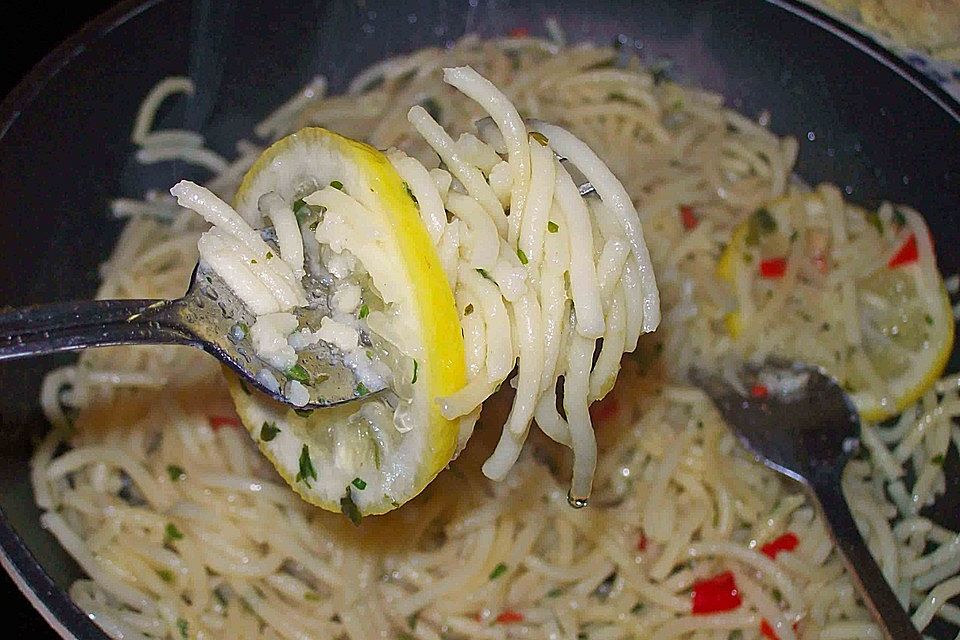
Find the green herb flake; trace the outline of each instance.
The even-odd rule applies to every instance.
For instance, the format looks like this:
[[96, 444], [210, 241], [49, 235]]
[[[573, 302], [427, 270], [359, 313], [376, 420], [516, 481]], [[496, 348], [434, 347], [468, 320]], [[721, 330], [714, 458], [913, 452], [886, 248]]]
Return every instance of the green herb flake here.
[[228, 606], [228, 601], [226, 597], [218, 590], [214, 590], [213, 593], [214, 598], [216, 599], [220, 606], [224, 608]]
[[365, 319], [369, 314], [370, 310], [368, 304], [363, 304], [360, 308], [358, 315], [359, 319]]
[[766, 208], [759, 208], [751, 216], [748, 223], [748, 229], [745, 241], [747, 245], [754, 246], [759, 245], [760, 236], [777, 230], [777, 222]]
[[304, 443], [299, 459], [299, 470], [295, 479], [298, 482], [303, 481], [310, 488], [310, 479], [317, 480], [317, 474], [309, 454], [309, 446]]
[[926, 324], [931, 326], [934, 324], [934, 320], [932, 316], [928, 314], [925, 314], [924, 319], [926, 323]]
[[945, 461], [945, 457], [942, 453], [931, 457], [931, 463], [938, 466], [943, 466]]
[[628, 97], [624, 94], [620, 92], [612, 92], [607, 95], [608, 100], [612, 101], [621, 102], [629, 102]]
[[355, 391], [358, 396], [364, 396], [369, 394], [370, 392], [362, 382], [357, 384]]
[[476, 271], [484, 278], [492, 281], [492, 279], [486, 270], [485, 270], [481, 268], [477, 268]]
[[264, 421], [262, 425], [260, 433], [260, 440], [266, 442], [272, 441], [281, 430], [276, 426], [275, 422], [268, 422]]
[[418, 361], [414, 359], [413, 366], [413, 374], [411, 382], [411, 384], [415, 384], [417, 382], [418, 376]]
[[258, 261], [255, 259], [251, 259], [250, 262], [250, 264], [258, 264]]
[[181, 480], [185, 478], [185, 470], [181, 466], [172, 464], [167, 466], [167, 473], [171, 481], [176, 482]]
[[251, 395], [251, 391], [250, 390], [246, 384], [242, 379], [238, 379], [238, 382], [240, 386], [242, 391], [247, 395]]
[[284, 374], [289, 380], [293, 380], [305, 384], [309, 384], [310, 380], [310, 376], [303, 366], [297, 363], [285, 371]]
[[428, 113], [432, 118], [438, 122], [440, 122], [442, 114], [442, 109], [436, 100], [432, 98], [427, 98], [420, 103], [420, 104]]
[[518, 248], [517, 251], [517, 255], [522, 265], [527, 265], [529, 261], [526, 255], [523, 251], [522, 249]]
[[875, 228], [879, 235], [883, 236], [883, 222], [880, 217], [878, 213], [872, 211], [866, 213], [865, 218], [868, 223]]
[[164, 532], [164, 537], [166, 541], [180, 540], [184, 538], [184, 535], [178, 528], [174, 523], [167, 523]]
[[631, 609], [631, 613], [635, 615], [639, 614], [640, 613], [644, 610], [644, 604], [641, 602], [637, 602]]
[[551, 598], [556, 598], [562, 594], [562, 588], [556, 587], [550, 590], [546, 593], [546, 597]]
[[508, 567], [505, 563], [501, 562], [496, 565], [489, 575], [489, 580], [494, 580], [500, 577], [507, 572]]
[[271, 259], [275, 256], [274, 255], [271, 250], [266, 253], [266, 259], [270, 260]]
[[330, 182], [330, 186], [338, 190], [343, 190], [343, 184], [340, 180], [334, 180]]
[[176, 625], [182, 640], [188, 640], [189, 636], [189, 628], [187, 620], [183, 618], [177, 618]]
[[536, 131], [529, 132], [529, 136], [543, 146], [548, 146], [549, 141], [547, 137], [541, 133]]
[[[293, 410], [296, 415], [302, 418], [309, 418], [313, 414], [313, 410], [307, 409], [294, 408]], [[276, 430], [279, 432], [279, 429]]]
[[471, 302], [471, 304], [467, 304], [465, 308], [464, 307], [463, 315], [466, 316], [470, 315], [474, 312], [474, 308], [472, 304]]
[[304, 593], [304, 600], [312, 602], [319, 602], [321, 599], [319, 594], [312, 591], [308, 591]]
[[341, 511], [354, 525], [358, 526], [361, 522], [362, 516], [359, 509], [353, 500], [349, 484], [346, 488], [344, 496], [340, 499], [340, 505]]
[[782, 602], [783, 598], [783, 596], [779, 589], [774, 588], [772, 591], [772, 595], [775, 601], [778, 603]]
[[559, 230], [559, 225], [553, 221], [548, 221], [547, 228], [548, 232], [553, 233], [557, 233]]
[[411, 199], [414, 203], [418, 211], [420, 207], [418, 200], [412, 191], [408, 183], [404, 181], [403, 184], [405, 190], [407, 194]]
[[172, 571], [168, 569], [161, 569], [156, 571], [157, 575], [166, 583], [171, 584], [174, 580], [174, 575]]
[[893, 223], [898, 227], [903, 227], [906, 223], [906, 217], [904, 213], [898, 208], [894, 210], [892, 218]]
[[366, 488], [367, 484], [362, 478], [356, 477], [350, 483], [359, 490], [363, 490]]

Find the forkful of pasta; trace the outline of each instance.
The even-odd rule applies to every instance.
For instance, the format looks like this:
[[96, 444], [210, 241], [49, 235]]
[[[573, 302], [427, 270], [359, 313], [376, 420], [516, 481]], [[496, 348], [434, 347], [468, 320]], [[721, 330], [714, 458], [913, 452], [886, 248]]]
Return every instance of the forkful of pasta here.
[[598, 453], [588, 406], [613, 388], [623, 353], [635, 350], [639, 336], [659, 324], [659, 296], [638, 213], [622, 184], [590, 147], [560, 126], [522, 118], [507, 97], [470, 67], [445, 69], [444, 80], [477, 103], [490, 117], [477, 123], [477, 135], [464, 133], [456, 140], [420, 105], [407, 113], [421, 155], [395, 148], [385, 152], [319, 127], [307, 127], [272, 144], [251, 166], [229, 204], [205, 187], [183, 180], [171, 189], [180, 206], [198, 213], [212, 226], [198, 238], [199, 261], [188, 295], [173, 301], [100, 301], [18, 310], [0, 317], [0, 359], [105, 345], [156, 343], [193, 345], [218, 357], [232, 372], [227, 381], [237, 412], [265, 456], [304, 500], [353, 519], [394, 509], [419, 493], [468, 443], [483, 402], [507, 382], [517, 391], [498, 443], [482, 470], [489, 478], [502, 481], [517, 460], [532, 424], [573, 452], [569, 504], [587, 506]]

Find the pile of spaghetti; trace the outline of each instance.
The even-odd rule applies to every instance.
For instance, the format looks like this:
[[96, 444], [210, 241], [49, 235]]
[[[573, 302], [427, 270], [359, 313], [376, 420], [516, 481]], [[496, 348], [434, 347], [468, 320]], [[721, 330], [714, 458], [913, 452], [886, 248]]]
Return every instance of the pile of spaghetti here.
[[[705, 397], [678, 379], [684, 362], [699, 358], [723, 368], [730, 359], [757, 357], [822, 333], [843, 350], [832, 366], [877, 414], [897, 417], [863, 427], [868, 455], [849, 464], [844, 483], [851, 507], [888, 580], [922, 629], [931, 623], [960, 625], [960, 609], [947, 601], [960, 592], [960, 538], [919, 513], [944, 491], [943, 462], [960, 443], [960, 377], [926, 381], [952, 336], [922, 220], [888, 206], [873, 214], [849, 208], [831, 187], [810, 191], [788, 184], [797, 144], [723, 107], [720, 97], [674, 84], [613, 49], [561, 46], [529, 38], [482, 41], [469, 38], [446, 50], [428, 49], [388, 61], [360, 75], [344, 95], [328, 97], [319, 79], [261, 124], [255, 133], [267, 143], [305, 125], [318, 125], [420, 158], [429, 157], [429, 146], [407, 120], [408, 105], [418, 104], [448, 131], [470, 132], [483, 111], [443, 82], [440, 68], [469, 65], [500, 88], [524, 116], [559, 123], [585, 141], [617, 175], [640, 212], [664, 301], [664, 328], [639, 342], [639, 359], [625, 358], [617, 386], [591, 410], [599, 451], [590, 508], [573, 511], [566, 502], [572, 459], [551, 441], [532, 433], [513, 470], [499, 483], [482, 475], [482, 462], [496, 447], [510, 399], [507, 388], [486, 402], [469, 447], [423, 494], [389, 515], [365, 519], [360, 527], [306, 504], [282, 483], [242, 431], [214, 362], [186, 348], [121, 348], [84, 353], [77, 365], [51, 373], [44, 386], [43, 405], [55, 429], [34, 454], [32, 473], [43, 522], [88, 576], [74, 583], [70, 594], [111, 636], [119, 638], [584, 638], [879, 638], [814, 510], [798, 489], [744, 456]], [[132, 217], [104, 269], [102, 297], [176, 296], [189, 277], [203, 225], [165, 196], [149, 193], [144, 200], [118, 200], [114, 213]], [[196, 160], [216, 174], [206, 186], [228, 200], [262, 146], [242, 140], [233, 163], [217, 157], [192, 132], [151, 132], [147, 116], [135, 135], [141, 161]], [[883, 291], [846, 285], [836, 272], [898, 283], [911, 317], [891, 324]], [[887, 345], [898, 362], [928, 361], [916, 384], [890, 381], [878, 345]], [[850, 303], [864, 321], [822, 330], [833, 307], [810, 300]], [[172, 90], [190, 91], [189, 82], [162, 84], [147, 107]], [[774, 328], [784, 339], [766, 340]]]

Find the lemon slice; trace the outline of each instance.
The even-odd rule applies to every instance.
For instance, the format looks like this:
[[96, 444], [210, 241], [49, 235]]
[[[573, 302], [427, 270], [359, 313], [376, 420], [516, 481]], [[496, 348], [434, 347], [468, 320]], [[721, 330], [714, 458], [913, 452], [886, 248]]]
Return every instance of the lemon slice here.
[[[903, 213], [898, 212], [890, 219], [882, 220], [878, 214], [843, 204], [849, 245], [832, 247], [834, 236], [826, 206], [837, 206], [837, 200], [822, 192], [794, 190], [756, 212], [734, 229], [716, 264], [716, 275], [731, 288], [741, 305], [724, 314], [722, 325], [744, 357], [749, 357], [765, 335], [779, 336], [777, 344], [765, 346], [781, 356], [819, 364], [844, 385], [864, 420], [878, 421], [899, 413], [925, 393], [943, 372], [951, 353], [954, 337], [954, 321], [950, 300], [934, 264], [922, 265], [916, 253], [916, 238], [906, 225]], [[850, 296], [854, 313], [847, 314], [837, 301]], [[775, 314], [764, 313], [764, 305], [773, 302], [779, 305]], [[749, 314], [741, 307], [745, 299], [750, 305]]]
[[[390, 389], [366, 399], [308, 413], [294, 410], [246, 389], [234, 378], [229, 388], [241, 419], [262, 450], [287, 482], [304, 500], [328, 510], [341, 511], [355, 521], [361, 516], [389, 511], [417, 495], [454, 456], [460, 423], [443, 418], [436, 399], [459, 390], [466, 382], [464, 347], [454, 297], [415, 203], [404, 183], [383, 154], [371, 147], [319, 128], [307, 128], [282, 139], [267, 149], [247, 173], [234, 200], [239, 213], [256, 225], [261, 219], [258, 203], [265, 194], [277, 194], [293, 207], [311, 206], [312, 223], [301, 220], [305, 249], [313, 242], [317, 259], [336, 259], [354, 264], [362, 297], [353, 318], [374, 337], [365, 354], [390, 369]], [[336, 250], [313, 239], [341, 232]]]

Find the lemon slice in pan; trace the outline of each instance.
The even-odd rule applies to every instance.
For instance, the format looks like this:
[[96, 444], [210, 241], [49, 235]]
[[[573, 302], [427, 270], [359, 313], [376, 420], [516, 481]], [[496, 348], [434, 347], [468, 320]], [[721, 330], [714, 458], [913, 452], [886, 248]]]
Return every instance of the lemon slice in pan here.
[[235, 378], [230, 381], [231, 394], [245, 426], [291, 487], [307, 501], [328, 510], [341, 511], [355, 521], [361, 516], [389, 511], [417, 495], [454, 456], [460, 422], [447, 420], [440, 414], [437, 399], [459, 390], [466, 382], [464, 347], [454, 298], [412, 196], [385, 156], [376, 149], [319, 128], [308, 128], [286, 137], [267, 149], [247, 173], [234, 200], [239, 213], [254, 224], [262, 224], [258, 204], [265, 194], [277, 194], [298, 213], [307, 258], [319, 260], [335, 280], [353, 287], [352, 301], [340, 308], [368, 342], [352, 348], [363, 350], [367, 365], [388, 369], [389, 389], [363, 400], [310, 412], [297, 411], [244, 388]]
[[[716, 265], [717, 276], [735, 290], [747, 287], [757, 310], [779, 295], [778, 289], [789, 276], [793, 288], [781, 309], [762, 327], [753, 326], [740, 307], [723, 316], [724, 328], [748, 358], [755, 332], [781, 332], [781, 343], [772, 347], [776, 354], [821, 365], [845, 386], [864, 420], [879, 421], [899, 413], [922, 396], [943, 372], [953, 347], [955, 323], [949, 298], [935, 264], [922, 264], [918, 254], [916, 236], [908, 230], [902, 212], [884, 222], [874, 213], [847, 206], [845, 224], [850, 231], [851, 245], [837, 250], [832, 244], [829, 224], [816, 222], [825, 205], [819, 192], [793, 192], [761, 209], [734, 230]], [[858, 344], [851, 341], [844, 314], [837, 323], [837, 300], [852, 294]]]

